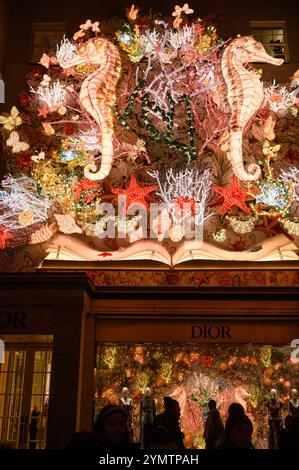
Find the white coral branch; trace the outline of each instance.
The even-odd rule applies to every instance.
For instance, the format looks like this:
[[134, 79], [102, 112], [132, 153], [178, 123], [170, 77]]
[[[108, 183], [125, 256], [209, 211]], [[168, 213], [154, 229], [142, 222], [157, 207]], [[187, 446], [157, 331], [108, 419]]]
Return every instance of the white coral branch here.
[[31, 87], [30, 90], [33, 93], [37, 94], [40, 100], [45, 103], [49, 108], [54, 107], [58, 107], [66, 103], [67, 91], [63, 84], [58, 80], [47, 87], [39, 86], [36, 90]]
[[0, 191], [0, 226], [4, 225], [12, 230], [17, 230], [21, 228], [18, 219], [19, 214], [24, 211], [29, 211], [33, 212], [34, 216], [31, 223], [41, 222], [47, 220], [49, 210], [51, 205], [48, 199], [36, 196], [37, 188], [35, 181], [28, 177], [24, 176], [16, 179], [11, 176], [9, 176], [1, 182], [4, 191]]

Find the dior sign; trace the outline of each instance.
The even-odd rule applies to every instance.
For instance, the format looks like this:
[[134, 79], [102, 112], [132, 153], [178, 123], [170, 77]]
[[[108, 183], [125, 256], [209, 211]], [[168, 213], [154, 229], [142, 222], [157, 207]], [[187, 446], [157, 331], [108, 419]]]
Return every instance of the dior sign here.
[[0, 311], [0, 330], [3, 329], [26, 329], [27, 327], [25, 320], [26, 320], [26, 314], [25, 312], [17, 311]]
[[191, 326], [191, 336], [192, 338], [201, 339], [199, 338], [206, 339], [232, 339], [231, 330], [230, 326], [226, 325], [218, 325], [214, 324], [210, 325], [203, 324], [205, 325], [195, 325]]

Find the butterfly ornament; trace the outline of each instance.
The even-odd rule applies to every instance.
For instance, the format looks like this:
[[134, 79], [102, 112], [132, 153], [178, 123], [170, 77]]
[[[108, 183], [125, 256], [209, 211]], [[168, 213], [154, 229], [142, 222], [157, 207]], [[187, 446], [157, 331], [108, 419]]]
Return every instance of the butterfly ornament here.
[[29, 144], [26, 142], [24, 142], [20, 141], [20, 140], [18, 132], [14, 131], [10, 133], [10, 135], [6, 142], [7, 146], [12, 147], [12, 149], [11, 149], [13, 153], [19, 153], [25, 151], [29, 149]]
[[11, 131], [15, 129], [18, 126], [22, 124], [22, 120], [20, 116], [19, 115], [19, 111], [14, 105], [11, 109], [10, 114], [9, 116], [1, 115], [0, 118], [0, 122], [6, 130]]

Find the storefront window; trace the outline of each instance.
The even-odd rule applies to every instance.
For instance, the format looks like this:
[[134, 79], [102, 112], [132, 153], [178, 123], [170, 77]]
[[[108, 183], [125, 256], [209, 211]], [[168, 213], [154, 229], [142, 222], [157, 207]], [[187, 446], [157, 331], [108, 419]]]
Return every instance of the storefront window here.
[[21, 411], [23, 392], [24, 375], [25, 371], [26, 351], [6, 351], [5, 356], [5, 362], [0, 365], [0, 442], [4, 442], [7, 443], [13, 447], [16, 447], [19, 439], [19, 434], [21, 426]]
[[133, 422], [134, 440], [138, 441], [140, 436], [140, 402], [146, 388], [150, 386], [158, 414], [163, 408], [163, 396], [170, 396], [179, 401], [181, 412], [181, 426], [185, 436], [185, 445], [189, 448], [204, 448], [204, 442], [202, 434], [209, 400], [215, 399], [224, 420], [229, 406], [232, 402], [238, 402], [243, 405], [254, 426], [253, 442], [256, 448], [268, 448], [267, 425], [267, 410], [266, 403], [270, 396], [270, 390], [275, 387], [283, 404], [283, 411], [286, 416], [291, 388], [299, 388], [299, 366], [290, 362], [290, 348], [286, 346], [225, 344], [218, 345], [206, 344], [151, 343], [141, 344], [101, 344], [97, 345], [95, 372], [95, 416], [106, 403], [119, 403], [123, 387], [128, 387], [130, 395], [133, 400]]

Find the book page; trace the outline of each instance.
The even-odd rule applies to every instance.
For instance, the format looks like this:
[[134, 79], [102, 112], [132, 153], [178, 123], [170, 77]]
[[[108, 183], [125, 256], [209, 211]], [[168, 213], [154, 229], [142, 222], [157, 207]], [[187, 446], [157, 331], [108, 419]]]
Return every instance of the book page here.
[[172, 264], [173, 266], [177, 264], [192, 260], [200, 259], [213, 260], [240, 261], [265, 261], [288, 260], [299, 260], [298, 251], [298, 247], [293, 243], [283, 234], [279, 234], [263, 241], [264, 242], [246, 251], [237, 252], [223, 249], [211, 244], [197, 240], [184, 241], [178, 248], [172, 258]]
[[171, 257], [166, 248], [157, 241], [155, 240], [140, 240], [126, 247], [122, 247], [115, 251], [100, 251], [89, 245], [81, 239], [79, 237], [59, 234], [56, 238], [54, 238], [51, 244], [47, 249], [48, 255], [45, 259], [56, 260], [61, 260], [65, 261], [69, 260], [78, 261], [100, 261], [133, 260], [151, 260], [160, 262], [169, 265], [171, 264]]

